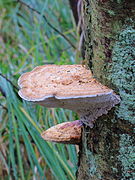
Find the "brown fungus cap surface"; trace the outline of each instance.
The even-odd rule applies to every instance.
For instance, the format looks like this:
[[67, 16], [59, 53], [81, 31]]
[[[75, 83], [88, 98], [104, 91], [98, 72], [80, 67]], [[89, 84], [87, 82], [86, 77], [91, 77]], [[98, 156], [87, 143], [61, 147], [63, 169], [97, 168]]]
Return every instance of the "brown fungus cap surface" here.
[[105, 94], [111, 93], [113, 91], [112, 90], [102, 85], [93, 78], [90, 70], [85, 69], [82, 65], [43, 65], [45, 66], [40, 66], [35, 68], [33, 71], [25, 73], [20, 77], [18, 83], [21, 89], [20, 88], [19, 94], [22, 98], [28, 101], [42, 101], [50, 97], [54, 97], [57, 99], [65, 99], [83, 97], [90, 97]]
[[20, 87], [19, 94], [24, 100], [30, 101], [44, 106], [53, 108], [58, 107], [69, 109], [79, 113], [82, 122], [92, 127], [93, 121], [103, 114], [107, 114], [108, 110], [109, 110], [114, 106], [120, 102], [119, 96], [115, 95], [112, 90], [98, 82], [97, 80], [93, 78], [91, 71], [87, 69], [81, 65], [43, 65], [36, 68], [30, 72], [25, 73], [19, 78], [18, 83]]
[[41, 136], [44, 140], [49, 141], [60, 143], [69, 144], [79, 144], [81, 141], [81, 133], [82, 125], [81, 121], [77, 120], [76, 121], [70, 122], [65, 122], [54, 126], [50, 128], [43, 132], [42, 132]]

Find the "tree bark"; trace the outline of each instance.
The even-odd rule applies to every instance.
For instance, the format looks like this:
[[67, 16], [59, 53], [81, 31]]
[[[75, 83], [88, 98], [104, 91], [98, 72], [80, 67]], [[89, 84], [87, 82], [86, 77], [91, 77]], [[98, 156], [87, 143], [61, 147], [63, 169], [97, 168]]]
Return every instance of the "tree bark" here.
[[110, 111], [107, 115], [102, 116], [96, 120], [92, 129], [86, 126], [83, 128], [82, 139], [82, 143], [80, 147], [79, 164], [77, 175], [77, 180], [100, 180], [98, 179], [107, 180], [127, 180], [125, 179], [134, 180], [135, 178], [135, 107], [135, 92], [134, 94], [135, 86], [135, 0], [83, 0], [85, 19], [85, 39], [86, 45], [85, 56], [89, 63], [89, 66], [95, 77], [103, 84], [113, 89], [121, 98], [121, 103]]

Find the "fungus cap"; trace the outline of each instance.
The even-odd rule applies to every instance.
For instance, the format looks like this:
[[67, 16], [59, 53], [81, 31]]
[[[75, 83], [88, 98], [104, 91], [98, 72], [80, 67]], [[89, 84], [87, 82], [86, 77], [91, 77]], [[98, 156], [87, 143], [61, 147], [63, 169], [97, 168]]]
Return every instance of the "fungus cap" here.
[[77, 121], [69, 122], [65, 122], [54, 126], [50, 128], [43, 132], [42, 132], [41, 136], [44, 140], [49, 141], [60, 143], [69, 144], [79, 144], [81, 140], [81, 132], [82, 124], [80, 120], [75, 120]]
[[[59, 107], [69, 109], [79, 113], [82, 118], [83, 116], [83, 122], [86, 119], [90, 121], [94, 121], [98, 117], [105, 113], [109, 110], [116, 104], [118, 104], [120, 100], [118, 96], [114, 94], [112, 90], [98, 82], [97, 80], [93, 78], [91, 71], [87, 69], [81, 65], [43, 65], [36, 68], [30, 72], [25, 73], [19, 78], [18, 83], [20, 87], [19, 94], [25, 100], [37, 103], [46, 107]], [[84, 117], [85, 114], [85, 119]]]
[[21, 89], [20, 88], [19, 94], [22, 98], [28, 101], [39, 102], [45, 101], [45, 100], [50, 98], [61, 99], [83, 98], [99, 96], [111, 94], [112, 90], [101, 84], [92, 77], [91, 71], [86, 69], [81, 65], [43, 65], [45, 66], [40, 66], [35, 68], [30, 72], [25, 73], [19, 78], [18, 83]]

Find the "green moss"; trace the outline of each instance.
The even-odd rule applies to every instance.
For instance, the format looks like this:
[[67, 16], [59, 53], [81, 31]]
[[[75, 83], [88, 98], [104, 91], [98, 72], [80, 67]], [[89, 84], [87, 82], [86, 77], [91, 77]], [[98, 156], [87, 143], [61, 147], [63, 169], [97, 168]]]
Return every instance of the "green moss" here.
[[135, 115], [133, 109], [135, 109], [135, 94], [134, 90], [135, 84], [135, 47], [134, 49], [135, 41], [135, 29], [131, 26], [124, 28], [124, 30], [119, 34], [118, 41], [117, 40], [113, 48], [112, 57], [112, 67], [108, 67], [111, 68], [110, 78], [112, 82], [117, 88], [121, 98], [121, 103], [118, 110], [117, 114], [119, 118], [130, 121], [131, 123], [135, 123]]
[[120, 144], [119, 154], [118, 158], [122, 165], [122, 176], [121, 180], [129, 179], [130, 180], [134, 180], [135, 178], [135, 144], [132, 139], [132, 137], [127, 134], [122, 134], [120, 137], [120, 142], [119, 146]]
[[90, 165], [89, 166], [88, 172], [90, 177], [96, 179], [100, 180], [101, 179], [103, 178], [101, 176], [97, 169], [97, 166], [95, 157], [91, 151], [87, 150], [86, 151], [86, 156], [88, 161], [86, 162]]
[[109, 10], [107, 11], [110, 16], [115, 16], [115, 12], [113, 10]]
[[86, 152], [87, 160], [88, 158], [89, 168], [90, 166], [89, 171], [90, 176], [93, 176], [96, 172], [97, 167], [96, 166], [95, 159], [92, 152], [88, 150]]
[[125, 0], [116, 0], [117, 3], [121, 3]]

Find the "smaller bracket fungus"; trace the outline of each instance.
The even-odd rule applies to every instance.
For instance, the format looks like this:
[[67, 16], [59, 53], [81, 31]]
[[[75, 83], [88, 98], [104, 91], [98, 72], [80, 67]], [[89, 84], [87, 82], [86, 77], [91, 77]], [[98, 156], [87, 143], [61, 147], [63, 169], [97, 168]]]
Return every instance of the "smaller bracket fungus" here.
[[19, 91], [19, 95], [24, 99], [44, 106], [53, 108], [58, 107], [64, 108], [72, 110], [76, 112], [80, 115], [80, 120], [85, 124], [93, 128], [93, 122], [100, 116], [107, 113], [111, 108], [120, 102], [119, 96], [116, 95], [112, 90], [98, 82], [97, 80], [93, 78], [91, 71], [86, 69], [81, 65], [44, 65], [42, 66], [36, 67], [33, 71], [25, 73], [19, 78], [18, 83], [21, 89]]
[[69, 122], [65, 122], [54, 126], [48, 129], [41, 134], [42, 138], [47, 141], [58, 142], [56, 143], [71, 144], [79, 144], [81, 141], [81, 132], [82, 124], [80, 120], [75, 120], [77, 121]]

